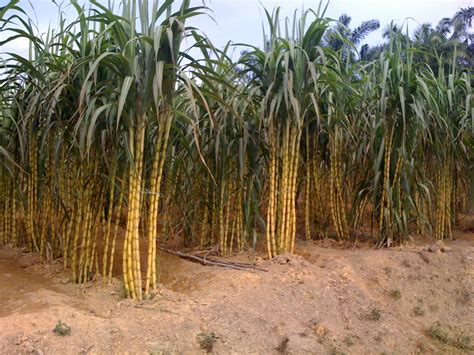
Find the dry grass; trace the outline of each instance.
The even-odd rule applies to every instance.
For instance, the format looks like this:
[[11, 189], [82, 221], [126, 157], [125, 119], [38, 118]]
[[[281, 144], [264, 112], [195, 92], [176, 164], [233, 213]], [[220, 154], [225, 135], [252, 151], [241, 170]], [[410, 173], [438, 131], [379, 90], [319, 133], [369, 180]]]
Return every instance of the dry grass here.
[[428, 333], [431, 338], [443, 344], [454, 347], [458, 349], [467, 351], [474, 350], [474, 348], [471, 344], [471, 337], [462, 333], [460, 334], [451, 335], [449, 331], [445, 328], [441, 326], [440, 322], [436, 322], [429, 328]]
[[197, 335], [197, 339], [199, 343], [201, 349], [205, 350], [209, 353], [212, 352], [215, 344], [219, 338], [218, 336], [211, 332], [207, 333], [201, 333]]
[[375, 307], [366, 315], [366, 317], [367, 319], [373, 321], [379, 321], [382, 317], [382, 311], [379, 309]]
[[400, 300], [401, 298], [401, 294], [400, 290], [396, 289], [389, 291], [389, 293], [390, 297], [394, 299], [395, 300]]

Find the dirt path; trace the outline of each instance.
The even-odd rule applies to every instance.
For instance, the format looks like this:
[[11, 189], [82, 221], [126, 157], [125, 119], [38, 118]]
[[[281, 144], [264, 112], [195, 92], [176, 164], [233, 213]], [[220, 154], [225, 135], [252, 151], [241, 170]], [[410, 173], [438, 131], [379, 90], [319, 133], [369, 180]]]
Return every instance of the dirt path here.
[[[42, 265], [31, 255], [5, 248], [0, 251], [0, 353], [35, 353], [40, 354], [132, 352], [137, 353], [205, 353], [200, 344], [206, 340], [214, 353], [269, 353], [366, 354], [459, 353], [473, 351], [474, 323], [473, 293], [474, 289], [474, 233], [465, 233], [458, 240], [448, 243], [445, 252], [428, 252], [425, 245], [413, 245], [391, 250], [346, 249], [334, 242], [300, 243], [298, 249], [300, 255], [280, 257], [272, 261], [259, 260], [259, 264], [270, 272], [246, 272], [198, 265], [163, 253], [161, 260], [161, 280], [163, 285], [151, 299], [138, 303], [122, 299], [119, 280], [104, 288], [98, 279], [82, 287], [67, 283], [67, 275], [62, 273], [60, 265]], [[71, 327], [71, 335], [59, 336], [52, 331], [59, 319]], [[234, 258], [241, 262], [255, 258], [248, 253]]]

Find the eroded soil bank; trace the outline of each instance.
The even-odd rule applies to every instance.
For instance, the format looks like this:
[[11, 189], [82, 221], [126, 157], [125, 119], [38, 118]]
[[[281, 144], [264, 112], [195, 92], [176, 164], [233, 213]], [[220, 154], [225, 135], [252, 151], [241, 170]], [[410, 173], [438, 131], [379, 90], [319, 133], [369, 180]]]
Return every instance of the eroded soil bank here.
[[[428, 250], [434, 242], [426, 241], [388, 250], [377, 250], [360, 243], [354, 248], [329, 240], [317, 242], [299, 242], [298, 255], [285, 256], [269, 261], [249, 253], [233, 256], [232, 260], [256, 263], [267, 271], [250, 272], [200, 265], [163, 253], [161, 259], [161, 287], [151, 299], [138, 303], [123, 299], [119, 280], [103, 288], [99, 278], [83, 286], [70, 284], [59, 263], [51, 265], [42, 265], [34, 255], [5, 247], [0, 250], [0, 353], [35, 353], [40, 354], [133, 352], [138, 353], [206, 353], [205, 347], [215, 353], [274, 353], [357, 354], [468, 353], [473, 351], [474, 325], [473, 293], [474, 289], [474, 233], [469, 231], [455, 233], [456, 240], [445, 243], [444, 252], [435, 248]], [[71, 328], [70, 335], [61, 336], [52, 331], [60, 319]]]

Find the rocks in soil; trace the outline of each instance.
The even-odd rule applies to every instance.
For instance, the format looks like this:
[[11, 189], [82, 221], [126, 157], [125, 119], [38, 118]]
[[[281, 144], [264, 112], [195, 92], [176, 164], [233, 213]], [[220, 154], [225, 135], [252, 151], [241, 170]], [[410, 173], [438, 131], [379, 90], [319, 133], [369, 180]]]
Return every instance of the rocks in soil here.
[[21, 335], [16, 339], [14, 343], [22, 348], [23, 351], [19, 351], [29, 353], [41, 355], [44, 353], [41, 349], [41, 343], [38, 339], [30, 338], [29, 337], [25, 335]]
[[451, 251], [451, 248], [447, 246], [442, 242], [444, 241], [438, 241], [437, 240], [436, 245], [439, 247], [441, 252], [446, 252]]
[[70, 283], [70, 278], [66, 276], [61, 276], [56, 278], [55, 277], [54, 282], [57, 283], [62, 284], [64, 285]]
[[327, 328], [322, 325], [318, 325], [314, 327], [314, 331], [315, 335], [319, 338], [324, 338], [328, 332]]
[[427, 251], [433, 253], [440, 253], [441, 251], [440, 247], [436, 245], [431, 245], [427, 247]]
[[304, 267], [309, 265], [309, 263], [302, 257], [303, 256], [286, 253], [275, 256], [271, 261], [273, 263], [281, 265], [287, 265], [295, 267], [296, 266]]
[[451, 248], [447, 246], [441, 241], [438, 241], [434, 244], [430, 245], [424, 249], [427, 251], [433, 253], [439, 253], [451, 251]]

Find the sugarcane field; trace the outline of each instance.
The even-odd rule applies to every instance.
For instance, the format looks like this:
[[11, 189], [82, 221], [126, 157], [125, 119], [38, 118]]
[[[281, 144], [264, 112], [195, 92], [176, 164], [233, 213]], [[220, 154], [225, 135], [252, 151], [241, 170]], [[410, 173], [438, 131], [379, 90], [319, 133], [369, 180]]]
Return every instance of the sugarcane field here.
[[342, 1], [198, 0], [0, 0], [0, 354], [474, 354], [474, 59], [473, 2], [463, 0]]

